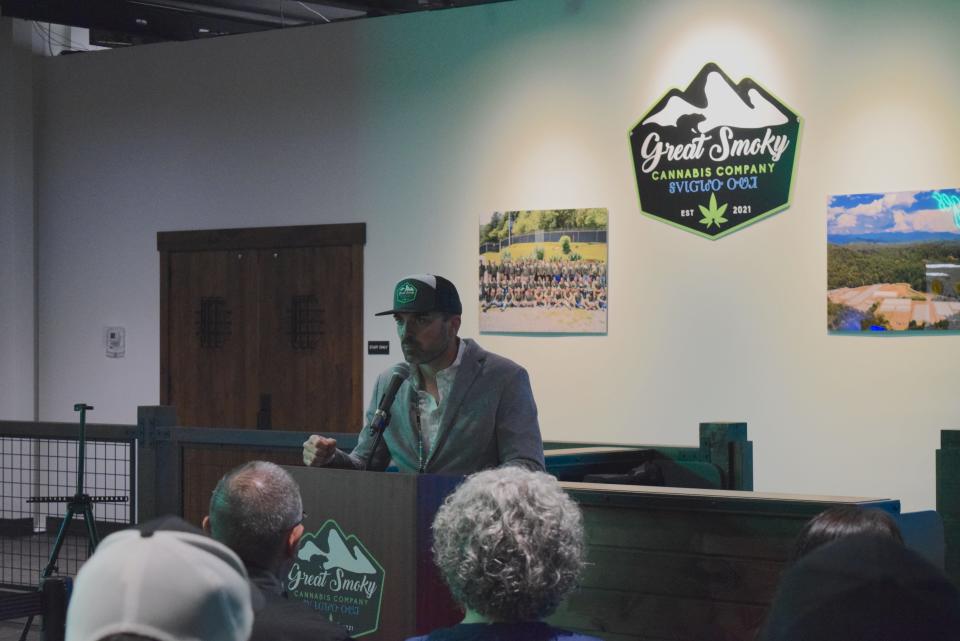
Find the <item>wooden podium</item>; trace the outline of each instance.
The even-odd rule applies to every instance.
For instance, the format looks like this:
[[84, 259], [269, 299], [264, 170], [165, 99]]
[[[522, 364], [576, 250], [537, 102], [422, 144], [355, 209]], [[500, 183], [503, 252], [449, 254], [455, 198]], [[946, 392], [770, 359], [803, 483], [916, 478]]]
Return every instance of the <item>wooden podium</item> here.
[[[437, 509], [463, 478], [458, 476], [418, 475], [381, 472], [369, 472], [290, 466], [285, 468], [299, 484], [303, 498], [305, 535], [287, 581], [290, 592], [349, 628], [352, 636], [377, 641], [395, 641], [457, 623], [463, 617], [433, 563], [430, 526]], [[376, 620], [372, 614], [378, 602], [379, 606]]]

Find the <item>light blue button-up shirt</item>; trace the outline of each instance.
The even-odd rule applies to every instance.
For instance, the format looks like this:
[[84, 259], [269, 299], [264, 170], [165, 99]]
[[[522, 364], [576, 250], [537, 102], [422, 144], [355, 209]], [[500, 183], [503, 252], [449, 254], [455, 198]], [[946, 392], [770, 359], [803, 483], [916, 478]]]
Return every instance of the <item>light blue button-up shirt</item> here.
[[414, 368], [413, 376], [415, 380], [418, 397], [418, 410], [420, 414], [420, 428], [423, 441], [424, 457], [428, 458], [437, 437], [441, 421], [444, 401], [453, 385], [456, 374], [462, 360], [465, 346], [464, 341], [460, 340], [456, 357], [451, 365], [437, 372], [436, 378], [438, 393], [438, 399], [424, 389], [419, 367]]

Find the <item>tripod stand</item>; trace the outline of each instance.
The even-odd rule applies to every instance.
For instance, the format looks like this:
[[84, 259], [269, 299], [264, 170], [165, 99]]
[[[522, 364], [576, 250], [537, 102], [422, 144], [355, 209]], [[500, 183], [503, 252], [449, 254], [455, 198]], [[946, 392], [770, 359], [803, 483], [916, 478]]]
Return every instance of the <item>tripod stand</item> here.
[[[100, 541], [93, 513], [93, 504], [103, 502], [128, 502], [128, 496], [90, 496], [84, 492], [85, 446], [85, 425], [86, 411], [94, 408], [84, 403], [74, 404], [74, 411], [80, 411], [78, 440], [76, 493], [72, 496], [43, 496], [26, 499], [26, 503], [67, 503], [66, 513], [61, 523], [47, 563], [41, 573], [41, 591], [43, 582], [58, 570], [57, 564], [59, 553], [65, 541], [68, 529], [75, 516], [81, 515], [85, 523], [88, 540], [88, 552], [92, 555]], [[20, 637], [20, 641], [24, 641], [32, 624], [33, 616], [29, 616]]]

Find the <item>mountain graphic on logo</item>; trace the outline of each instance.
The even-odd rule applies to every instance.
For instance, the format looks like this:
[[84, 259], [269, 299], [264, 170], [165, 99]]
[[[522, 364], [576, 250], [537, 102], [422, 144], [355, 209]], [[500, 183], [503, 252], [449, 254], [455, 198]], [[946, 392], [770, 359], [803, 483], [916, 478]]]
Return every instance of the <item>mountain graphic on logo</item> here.
[[664, 127], [678, 127], [685, 116], [697, 121], [695, 127], [698, 132], [705, 133], [722, 126], [746, 129], [757, 129], [782, 125], [789, 122], [789, 117], [779, 105], [778, 101], [750, 78], [745, 78], [736, 85], [714, 62], [705, 65], [684, 92], [674, 88], [651, 110], [650, 115], [640, 124], [644, 125], [655, 124]]
[[307, 561], [318, 555], [327, 559], [321, 564], [324, 570], [339, 568], [357, 574], [376, 574], [377, 570], [359, 547], [355, 545], [351, 550], [336, 528], [331, 528], [328, 533], [328, 552], [324, 551], [312, 541], [308, 541], [302, 546], [297, 555], [300, 560]]

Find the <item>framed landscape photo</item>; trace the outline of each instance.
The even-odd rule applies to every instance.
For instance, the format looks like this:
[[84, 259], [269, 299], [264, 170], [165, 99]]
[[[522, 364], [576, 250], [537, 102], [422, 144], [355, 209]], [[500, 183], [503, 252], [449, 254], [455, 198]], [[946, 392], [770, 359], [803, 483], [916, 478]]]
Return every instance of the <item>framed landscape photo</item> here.
[[496, 212], [481, 219], [479, 233], [479, 328], [484, 333], [601, 334], [607, 333], [608, 281], [607, 243], [608, 211], [602, 208], [589, 209], [535, 210]]
[[830, 197], [827, 212], [827, 327], [830, 332], [960, 331], [960, 188], [943, 190], [839, 195]]

